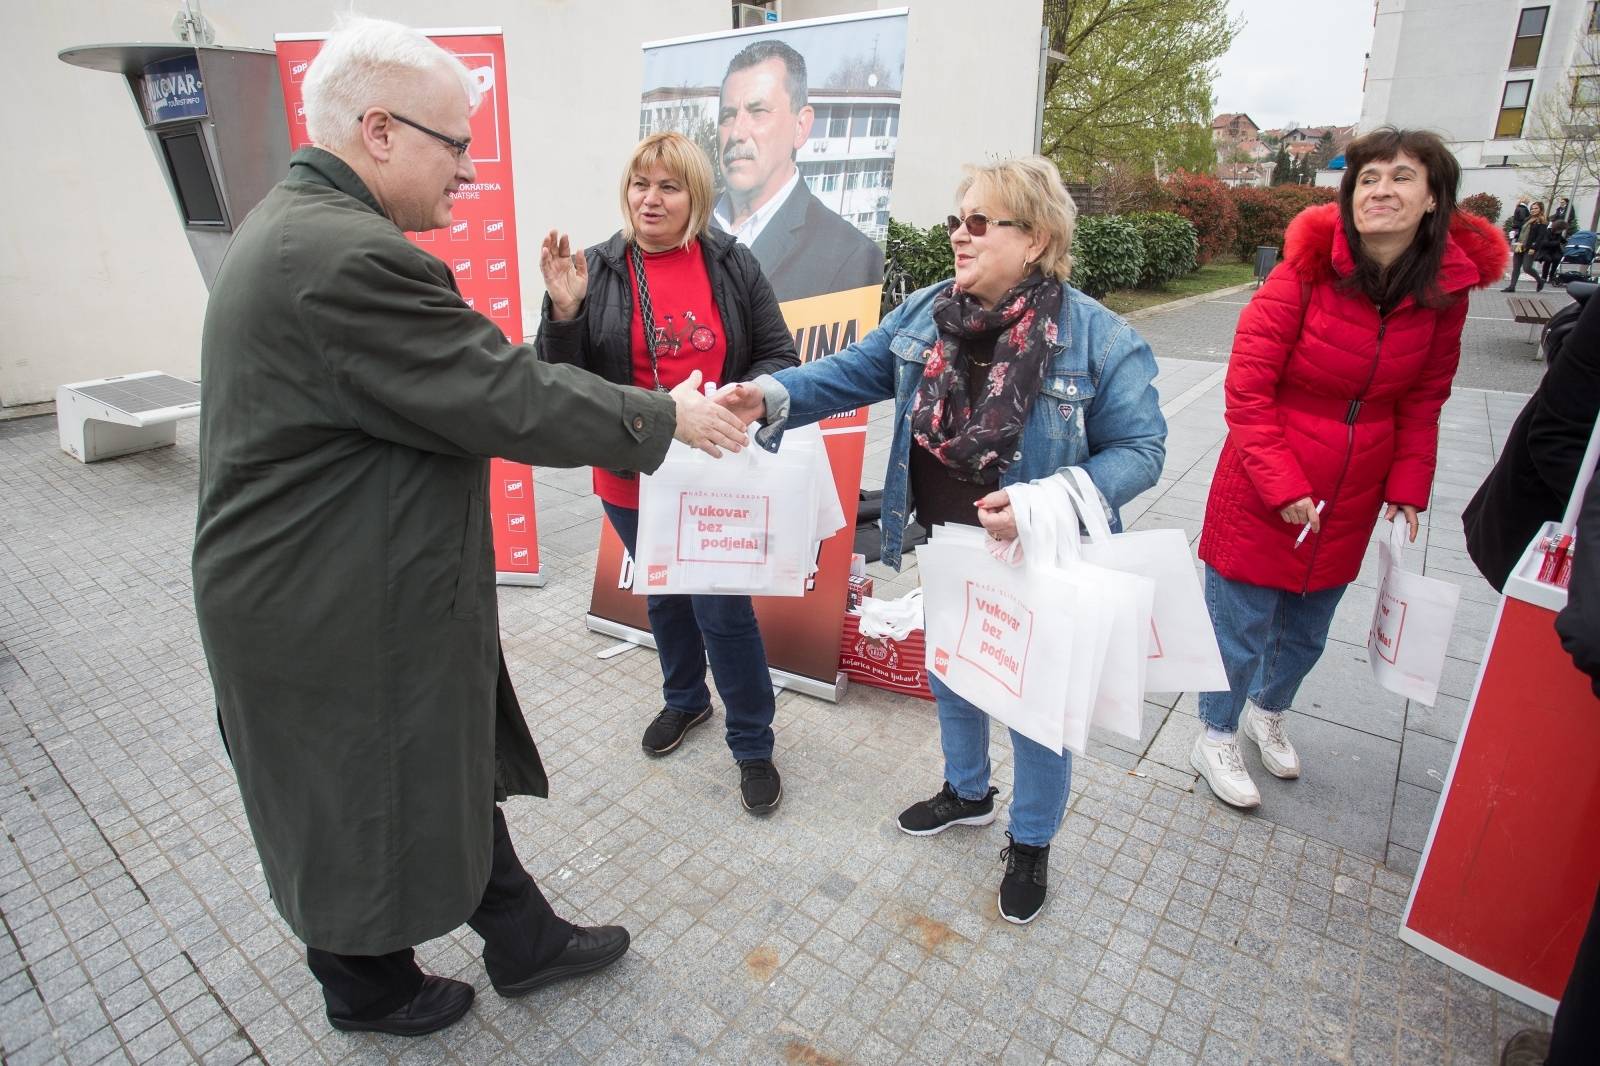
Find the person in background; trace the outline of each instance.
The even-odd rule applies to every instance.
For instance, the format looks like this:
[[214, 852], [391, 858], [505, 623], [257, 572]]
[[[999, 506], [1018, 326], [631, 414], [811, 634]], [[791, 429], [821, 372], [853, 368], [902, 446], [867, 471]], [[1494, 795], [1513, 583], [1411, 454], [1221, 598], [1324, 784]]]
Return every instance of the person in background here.
[[[969, 167], [957, 193], [960, 214], [947, 219], [955, 276], [911, 295], [862, 340], [838, 353], [742, 386], [721, 399], [747, 419], [764, 419], [775, 437], [787, 426], [813, 424], [831, 413], [894, 398], [895, 413], [882, 506], [882, 561], [898, 569], [907, 518], [914, 511], [919, 523], [981, 525], [1000, 541], [1018, 536], [1006, 486], [1051, 477], [1071, 465], [1085, 469], [1102, 495], [1113, 529], [1121, 528], [1116, 509], [1156, 483], [1164, 462], [1166, 426], [1152, 382], [1157, 368], [1150, 348], [1126, 322], [1069, 285], [1075, 209], [1052, 162], [1037, 156]], [[1001, 918], [1018, 925], [1032, 921], [1045, 904], [1050, 845], [1065, 812], [1071, 768], [1070, 752], [1057, 753], [1011, 730], [1014, 790], [997, 906]], [[994, 821], [996, 789], [990, 786], [989, 717], [930, 675], [937, 704], [945, 779], [937, 794], [902, 811], [896, 823], [907, 835], [930, 836], [957, 825], [986, 825]]]
[[[566, 235], [551, 230], [542, 244], [540, 262], [547, 290], [536, 345], [541, 360], [584, 367], [614, 382], [659, 390], [674, 388], [695, 373], [708, 382], [729, 383], [798, 365], [794, 345], [772, 289], [750, 249], [709, 226], [713, 181], [708, 161], [694, 143], [678, 133], [658, 133], [639, 142], [623, 170], [619, 198], [624, 227], [605, 243], [575, 254]], [[707, 658], [724, 706], [727, 743], [739, 767], [742, 805], [751, 813], [768, 814], [781, 802], [781, 779], [773, 761], [775, 701], [762, 637], [749, 596], [647, 596], [648, 614], [662, 669], [664, 705], [643, 733], [642, 747], [652, 757], [676, 751], [690, 729], [710, 719], [712, 707], [706, 680]], [[593, 482], [609, 521], [631, 555], [637, 543], [639, 485], [631, 471], [595, 469]]]
[[1542, 291], [1544, 282], [1535, 264], [1535, 258], [1539, 253], [1549, 228], [1542, 203], [1534, 202], [1529, 209], [1530, 213], [1523, 225], [1513, 247], [1515, 254], [1512, 265], [1511, 280], [1502, 292], [1515, 292], [1521, 273], [1525, 270], [1536, 282], [1536, 291]]
[[311, 64], [303, 86], [310, 145], [291, 156], [288, 174], [243, 221], [216, 276], [203, 322], [199, 494], [192, 572], [196, 612], [223, 733], [272, 902], [302, 942], [334, 1028], [414, 1036], [449, 1026], [471, 1007], [473, 984], [422, 973], [412, 948], [467, 923], [483, 938], [483, 962], [494, 991], [507, 998], [608, 965], [626, 953], [630, 934], [620, 926], [578, 927], [558, 916], [518, 859], [499, 801], [516, 794], [547, 795], [548, 783], [499, 647], [488, 481], [489, 456], [551, 466], [604, 465], [655, 470], [674, 436], [715, 454], [744, 446], [744, 426], [686, 384], [673, 395], [617, 386], [571, 367], [547, 367], [461, 299], [448, 266], [404, 237], [450, 225], [454, 192], [476, 178], [468, 150], [477, 88], [459, 60], [417, 32], [392, 22], [346, 17]]
[[1507, 234], [1513, 244], [1518, 240], [1522, 227], [1530, 215], [1529, 198], [1526, 194], [1518, 197], [1507, 227]]
[[1258, 746], [1266, 771], [1280, 778], [1297, 778], [1301, 763], [1287, 733], [1287, 715], [1300, 685], [1323, 652], [1335, 608], [1358, 571], [1380, 511], [1387, 520], [1405, 520], [1412, 540], [1429, 497], [1436, 461], [1439, 416], [1458, 364], [1469, 289], [1491, 285], [1505, 268], [1506, 242], [1490, 222], [1455, 210], [1459, 165], [1437, 135], [1384, 127], [1351, 142], [1337, 202], [1308, 208], [1290, 224], [1284, 258], [1240, 316], [1224, 390], [1228, 433], [1210, 489], [1199, 547], [1207, 600], [1231, 688], [1199, 695], [1200, 726], [1189, 759], [1220, 800], [1239, 808], [1256, 807], [1261, 799], [1237, 744], [1240, 730]]
[[1565, 229], [1566, 223], [1552, 220], [1546, 227], [1539, 244], [1533, 251], [1535, 260], [1540, 266], [1536, 291], [1540, 291], [1546, 285], [1560, 285], [1556, 278], [1564, 252], [1566, 238]]
[[1569, 228], [1568, 223], [1574, 220], [1568, 197], [1560, 197], [1550, 213], [1550, 224], [1552, 229], [1564, 238]]
[[1461, 515], [1467, 550], [1475, 565], [1496, 590], [1502, 590], [1518, 560], [1545, 523], [1560, 520], [1567, 506], [1591, 432], [1600, 413], [1600, 299], [1589, 298], [1538, 386], [1512, 425], [1498, 460]]

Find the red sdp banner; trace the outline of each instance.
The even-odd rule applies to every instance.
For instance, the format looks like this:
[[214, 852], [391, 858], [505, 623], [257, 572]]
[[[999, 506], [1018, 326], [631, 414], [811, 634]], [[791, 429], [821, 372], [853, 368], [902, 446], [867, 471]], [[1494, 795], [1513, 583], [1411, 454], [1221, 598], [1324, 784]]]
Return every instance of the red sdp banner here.
[[[454, 202], [452, 224], [446, 229], [406, 234], [409, 239], [450, 266], [465, 303], [487, 316], [513, 342], [523, 341], [504, 41], [498, 28], [422, 31], [433, 41], [457, 57], [470, 72], [480, 92], [481, 102], [471, 119], [471, 156], [476, 172], [475, 182], [461, 187]], [[532, 468], [497, 458], [490, 467], [490, 498], [498, 579], [503, 584], [543, 584], [539, 569]], [[276, 44], [291, 150], [309, 144], [302, 99], [304, 76], [327, 34], [277, 34]]]

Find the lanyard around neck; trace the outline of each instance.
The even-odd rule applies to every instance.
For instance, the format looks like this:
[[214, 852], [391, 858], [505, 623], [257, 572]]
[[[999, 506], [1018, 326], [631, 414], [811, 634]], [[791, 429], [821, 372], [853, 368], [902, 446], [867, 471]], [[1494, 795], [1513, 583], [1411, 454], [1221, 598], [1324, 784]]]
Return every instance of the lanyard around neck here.
[[[633, 267], [639, 293], [643, 332], [656, 391], [667, 391], [661, 383], [657, 350], [658, 340], [664, 332], [656, 326], [643, 259], [643, 253], [636, 243], [629, 243], [628, 255]], [[678, 341], [669, 339], [670, 355], [676, 355], [680, 346]]]

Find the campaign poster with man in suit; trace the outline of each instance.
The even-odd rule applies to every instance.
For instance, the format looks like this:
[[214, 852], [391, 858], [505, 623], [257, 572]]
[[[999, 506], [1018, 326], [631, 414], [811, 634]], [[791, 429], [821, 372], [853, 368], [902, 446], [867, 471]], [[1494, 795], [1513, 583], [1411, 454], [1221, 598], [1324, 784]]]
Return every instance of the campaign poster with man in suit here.
[[[713, 223], [750, 247], [774, 289], [802, 360], [826, 357], [865, 336], [878, 322], [907, 36], [907, 14], [899, 11], [784, 23], [645, 45], [638, 136], [674, 130], [696, 142], [709, 158], [716, 181]], [[776, 681], [824, 696], [836, 692], [838, 655], [866, 431], [865, 409], [837, 414], [822, 425], [847, 527], [823, 544], [809, 590], [800, 598], [759, 598], [754, 602]], [[643, 598], [630, 594], [632, 570], [613, 531], [603, 531], [588, 619], [590, 628], [641, 641], [648, 637]]]

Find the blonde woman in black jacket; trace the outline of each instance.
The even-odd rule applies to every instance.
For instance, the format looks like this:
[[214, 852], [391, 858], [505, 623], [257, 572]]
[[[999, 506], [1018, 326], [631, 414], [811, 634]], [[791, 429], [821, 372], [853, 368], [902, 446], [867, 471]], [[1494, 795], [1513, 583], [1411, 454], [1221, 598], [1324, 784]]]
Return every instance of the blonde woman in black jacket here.
[[[679, 133], [659, 133], [640, 141], [623, 172], [620, 193], [623, 227], [604, 244], [575, 253], [566, 235], [552, 230], [542, 243], [540, 263], [547, 290], [536, 345], [541, 360], [578, 365], [617, 383], [668, 390], [698, 372], [706, 382], [733, 383], [798, 365], [799, 361], [773, 291], [751, 251], [710, 226], [713, 178], [703, 151]], [[741, 802], [751, 813], [769, 814], [781, 800], [781, 780], [772, 760], [774, 699], [763, 641], [749, 596], [647, 596], [648, 616], [662, 666], [664, 704], [644, 732], [641, 746], [654, 757], [676, 750], [689, 730], [712, 717], [706, 660], [724, 705], [727, 742], [741, 770]], [[639, 483], [632, 472], [595, 469], [594, 484], [608, 518], [630, 554], [636, 549]]]

